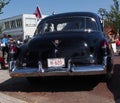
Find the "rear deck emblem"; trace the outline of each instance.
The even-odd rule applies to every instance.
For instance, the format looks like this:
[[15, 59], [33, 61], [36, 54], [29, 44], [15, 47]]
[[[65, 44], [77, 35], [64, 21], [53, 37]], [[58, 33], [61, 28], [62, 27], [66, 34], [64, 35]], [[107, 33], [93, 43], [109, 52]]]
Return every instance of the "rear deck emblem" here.
[[55, 47], [58, 47], [61, 41], [57, 39], [51, 42], [53, 43]]

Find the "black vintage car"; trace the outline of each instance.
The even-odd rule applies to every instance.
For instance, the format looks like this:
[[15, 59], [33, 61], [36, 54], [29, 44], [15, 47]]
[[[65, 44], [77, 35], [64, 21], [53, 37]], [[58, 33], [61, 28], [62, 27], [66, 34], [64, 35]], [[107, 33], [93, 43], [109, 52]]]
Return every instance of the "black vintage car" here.
[[27, 78], [46, 76], [65, 76], [86, 75], [108, 74], [109, 79], [112, 72], [113, 63], [112, 62], [112, 50], [108, 42], [104, 33], [103, 34], [103, 29], [101, 21], [98, 15], [94, 13], [88, 12], [71, 12], [69, 13], [65, 13], [52, 15], [45, 18], [40, 22], [34, 35], [33, 38], [29, 39], [27, 43], [24, 44], [19, 47], [20, 48], [16, 47], [11, 48], [10, 53], [9, 69], [11, 77], [29, 77]]

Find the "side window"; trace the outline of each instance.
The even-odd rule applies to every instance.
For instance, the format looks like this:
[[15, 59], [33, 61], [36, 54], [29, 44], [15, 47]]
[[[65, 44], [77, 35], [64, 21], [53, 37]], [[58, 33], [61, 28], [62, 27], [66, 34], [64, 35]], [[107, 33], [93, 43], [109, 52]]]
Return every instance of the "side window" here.
[[43, 24], [39, 24], [36, 29], [34, 35], [35, 36], [42, 34], [44, 32], [43, 29]]

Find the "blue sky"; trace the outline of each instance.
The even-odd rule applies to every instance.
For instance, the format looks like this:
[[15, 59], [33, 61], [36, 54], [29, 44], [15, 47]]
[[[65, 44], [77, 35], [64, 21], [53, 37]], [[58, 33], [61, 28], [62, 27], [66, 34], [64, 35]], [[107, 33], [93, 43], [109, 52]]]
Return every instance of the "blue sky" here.
[[69, 12], [74, 11], [91, 11], [97, 13], [97, 12], [99, 8], [103, 8], [107, 10], [108, 11], [110, 10], [110, 6], [113, 5], [113, 0], [11, 0], [11, 2], [6, 6], [5, 7], [3, 10], [4, 13], [2, 14], [0, 14], [0, 19], [4, 19], [10, 17], [15, 16], [26, 13], [30, 14], [35, 12], [36, 6], [39, 6], [41, 10], [42, 14], [47, 15], [51, 15], [52, 12], [55, 11], [55, 13]]

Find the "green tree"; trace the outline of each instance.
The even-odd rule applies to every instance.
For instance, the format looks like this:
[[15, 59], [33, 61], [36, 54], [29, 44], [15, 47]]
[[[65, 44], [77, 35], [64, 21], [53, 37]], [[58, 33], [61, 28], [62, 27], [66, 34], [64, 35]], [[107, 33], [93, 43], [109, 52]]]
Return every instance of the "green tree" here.
[[0, 0], [0, 14], [4, 13], [2, 11], [2, 10], [5, 6], [6, 5], [11, 1], [9, 0]]
[[[116, 32], [120, 34], [120, 17], [119, 4], [118, 0], [113, 0], [113, 2], [114, 4], [110, 6], [110, 11], [109, 12], [107, 11], [104, 12], [104, 18], [105, 16], [104, 21], [105, 27], [111, 26], [112, 27], [113, 27]], [[98, 12], [99, 12], [99, 11], [98, 10]]]
[[120, 17], [119, 4], [118, 0], [112, 0], [114, 1], [114, 5], [112, 7], [111, 5], [111, 10], [108, 15], [108, 17], [110, 20], [109, 21], [112, 26], [112, 28], [113, 26], [117, 33], [118, 32], [119, 34], [120, 22]]
[[[2, 11], [2, 10], [10, 1], [11, 0], [0, 0], [0, 14], [4, 13]], [[0, 35], [2, 31], [2, 26], [0, 24]]]

